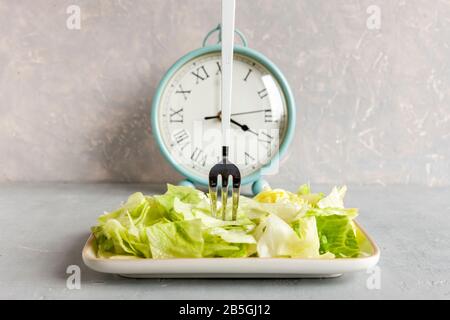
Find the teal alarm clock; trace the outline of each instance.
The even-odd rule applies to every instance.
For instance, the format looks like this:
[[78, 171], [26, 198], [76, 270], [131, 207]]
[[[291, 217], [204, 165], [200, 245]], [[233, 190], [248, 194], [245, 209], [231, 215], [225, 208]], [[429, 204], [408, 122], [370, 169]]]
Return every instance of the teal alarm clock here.
[[[208, 174], [211, 167], [219, 161], [221, 148], [221, 121], [220, 98], [221, 64], [220, 25], [206, 35], [202, 47], [187, 54], [178, 60], [167, 72], [158, 85], [152, 104], [151, 119], [153, 132], [160, 150], [169, 163], [186, 178], [179, 184], [191, 186], [197, 185], [208, 186]], [[240, 169], [243, 185], [252, 184], [253, 193], [259, 193], [267, 184], [262, 177], [278, 170], [279, 160], [285, 153], [292, 139], [295, 127], [296, 109], [290, 86], [281, 72], [270, 60], [260, 53], [249, 48], [245, 37], [240, 31], [235, 30], [243, 45], [235, 45], [232, 90], [232, 95], [230, 155], [231, 159]], [[208, 46], [208, 40], [214, 33], [218, 33], [218, 43]]]

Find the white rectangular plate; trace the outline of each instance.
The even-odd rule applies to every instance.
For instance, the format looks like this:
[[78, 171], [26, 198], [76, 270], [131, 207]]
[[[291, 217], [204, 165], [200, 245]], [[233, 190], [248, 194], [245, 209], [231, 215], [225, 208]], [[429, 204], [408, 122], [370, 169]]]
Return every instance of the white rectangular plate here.
[[380, 253], [379, 248], [357, 222], [357, 230], [366, 240], [361, 244], [361, 248], [364, 253], [364, 257], [339, 259], [309, 259], [287, 258], [205, 258], [183, 259], [158, 259], [122, 258], [112, 259], [97, 258], [93, 235], [90, 236], [82, 252], [83, 261], [89, 268], [102, 273], [118, 274], [126, 277], [139, 278], [314, 278], [335, 277], [345, 273], [365, 270], [376, 265], [379, 261]]

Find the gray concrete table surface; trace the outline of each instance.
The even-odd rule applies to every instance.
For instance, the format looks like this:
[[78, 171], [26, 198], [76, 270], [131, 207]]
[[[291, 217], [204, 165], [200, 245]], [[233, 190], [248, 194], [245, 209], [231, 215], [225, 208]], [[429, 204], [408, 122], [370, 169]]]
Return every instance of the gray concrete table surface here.
[[[103, 211], [114, 209], [134, 191], [142, 191], [147, 194], [164, 192], [164, 186], [126, 184], [83, 184], [41, 183], [35, 184], [8, 183], [0, 185], [0, 298], [5, 299], [261, 299], [336, 299], [399, 299], [403, 298], [426, 299], [450, 299], [450, 223], [450, 188], [430, 188], [415, 186], [349, 186], [346, 206], [360, 208], [360, 222], [381, 248], [381, 259], [379, 264], [381, 279], [381, 288], [369, 290], [367, 283], [370, 273], [359, 272], [332, 279], [128, 279], [113, 275], [102, 274], [89, 270], [81, 261], [81, 251], [89, 234], [89, 229]], [[81, 266], [81, 290], [69, 290], [66, 286], [67, 277], [66, 270], [69, 265]], [[319, 191], [329, 190], [331, 186], [316, 186]]]

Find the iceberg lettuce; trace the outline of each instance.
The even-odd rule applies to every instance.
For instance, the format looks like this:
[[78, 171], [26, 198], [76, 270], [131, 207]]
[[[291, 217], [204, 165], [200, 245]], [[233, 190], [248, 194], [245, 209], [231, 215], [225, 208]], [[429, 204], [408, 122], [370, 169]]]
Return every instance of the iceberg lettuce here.
[[241, 195], [237, 221], [223, 221], [212, 216], [209, 198], [202, 191], [187, 187], [168, 185], [166, 193], [162, 195], [146, 196], [139, 192], [132, 194], [121, 207], [98, 218], [98, 224], [92, 228], [97, 248], [97, 256], [104, 258], [115, 258], [125, 256], [136, 258], [151, 258], [158, 259], [181, 258], [222, 257], [234, 258], [241, 257], [254, 257], [323, 258], [327, 259], [359, 256], [360, 252], [354, 226], [353, 220], [357, 215], [357, 209], [344, 208], [343, 200], [347, 187], [334, 188], [328, 196], [311, 192], [309, 185], [303, 185], [294, 193], [280, 189], [266, 190], [252, 199]]
[[349, 217], [342, 215], [331, 215], [327, 216], [317, 216], [317, 228], [320, 241], [320, 252], [324, 253], [328, 252], [332, 253], [337, 257], [342, 258], [357, 257], [360, 253], [359, 246], [356, 237], [356, 233], [352, 222]]
[[316, 258], [320, 256], [319, 249], [320, 245], [314, 217], [298, 219], [298, 223], [302, 225], [302, 229], [301, 234], [297, 233], [291, 226], [278, 216], [271, 214], [258, 227], [259, 230], [258, 235], [257, 252], [259, 257], [280, 257], [303, 258]]
[[204, 242], [202, 232], [201, 220], [197, 219], [193, 220], [181, 221], [154, 224], [146, 229], [149, 244], [151, 249], [152, 257], [156, 259], [175, 258], [198, 258], [202, 257]]

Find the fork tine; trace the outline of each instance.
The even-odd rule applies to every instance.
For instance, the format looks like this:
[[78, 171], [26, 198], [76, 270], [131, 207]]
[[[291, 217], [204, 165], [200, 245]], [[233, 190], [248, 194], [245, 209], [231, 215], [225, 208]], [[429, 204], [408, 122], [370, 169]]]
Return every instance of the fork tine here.
[[237, 212], [239, 204], [239, 200], [241, 181], [241, 176], [238, 168], [234, 165], [233, 164], [232, 177], [232, 188], [233, 186], [232, 193], [232, 220], [235, 221], [237, 220]]
[[239, 204], [239, 197], [240, 189], [239, 185], [237, 188], [234, 184], [233, 186], [232, 193], [232, 220], [235, 221], [237, 220], [237, 212]]
[[210, 197], [211, 203], [211, 208], [212, 216], [216, 218], [217, 216], [217, 187], [211, 187], [210, 185], [209, 190]]
[[222, 188], [221, 192], [222, 206], [222, 220], [226, 221], [227, 219], [226, 212], [227, 208], [228, 190], [229, 178], [228, 176], [224, 177], [222, 175]]
[[217, 176], [211, 175], [209, 177], [209, 191], [211, 203], [211, 212], [213, 217], [217, 218]]

